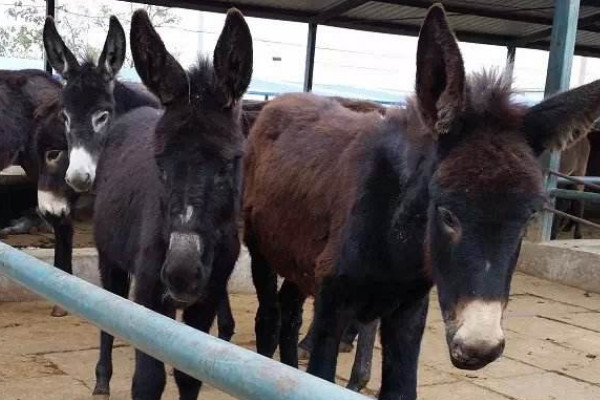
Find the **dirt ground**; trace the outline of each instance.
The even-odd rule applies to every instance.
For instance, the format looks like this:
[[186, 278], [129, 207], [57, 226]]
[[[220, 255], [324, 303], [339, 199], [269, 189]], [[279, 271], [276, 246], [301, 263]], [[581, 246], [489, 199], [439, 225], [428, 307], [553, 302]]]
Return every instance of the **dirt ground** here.
[[[434, 294], [420, 361], [419, 400], [600, 400], [600, 296], [517, 273], [514, 282], [511, 299], [506, 313], [505, 324], [507, 346], [503, 357], [480, 371], [461, 371], [453, 368], [448, 358], [439, 308]], [[49, 318], [51, 306], [43, 301], [17, 303], [0, 303], [0, 400], [90, 400], [94, 381], [94, 369], [97, 358], [98, 333], [96, 328], [78, 317]], [[253, 326], [256, 303], [254, 295], [232, 295], [232, 304], [237, 325], [233, 343], [255, 350]], [[112, 400], [128, 400], [133, 366], [133, 348], [118, 340], [114, 353], [114, 373], [112, 383]], [[375, 354], [371, 381], [364, 393], [374, 397], [380, 384], [381, 353], [378, 341]], [[339, 384], [345, 384], [351, 371], [352, 353], [340, 356], [337, 379]], [[200, 399], [224, 400], [233, 398], [205, 385]], [[176, 388], [170, 375], [164, 399], [177, 399]], [[312, 315], [307, 305], [304, 316]], [[303, 332], [309, 324], [305, 319]]]
[[[10, 235], [2, 239], [6, 243], [17, 248], [54, 248], [54, 234], [49, 230], [44, 229], [39, 231], [28, 234]], [[75, 232], [74, 237], [74, 247], [76, 248], [95, 247], [93, 236], [92, 222], [76, 222], [74, 228]]]

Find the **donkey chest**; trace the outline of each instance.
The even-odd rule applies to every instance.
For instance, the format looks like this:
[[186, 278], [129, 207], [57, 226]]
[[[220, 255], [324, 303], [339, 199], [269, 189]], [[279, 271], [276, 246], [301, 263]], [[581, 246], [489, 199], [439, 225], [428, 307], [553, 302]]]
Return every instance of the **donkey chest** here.
[[366, 285], [359, 286], [351, 285], [341, 290], [352, 294], [349, 303], [356, 313], [358, 319], [364, 322], [368, 322], [381, 317], [404, 305], [410, 304], [415, 301], [427, 295], [433, 284], [426, 278], [420, 277], [412, 280], [408, 280], [404, 282], [366, 282]]

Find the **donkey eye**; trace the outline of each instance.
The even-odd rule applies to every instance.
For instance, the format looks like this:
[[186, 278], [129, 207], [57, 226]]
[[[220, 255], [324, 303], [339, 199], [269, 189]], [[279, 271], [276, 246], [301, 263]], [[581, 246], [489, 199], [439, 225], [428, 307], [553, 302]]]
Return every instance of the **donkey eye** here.
[[109, 118], [109, 114], [110, 115], [108, 111], [99, 111], [101, 112], [96, 112], [92, 117], [92, 126], [95, 132], [101, 131], [100, 130], [108, 122]]
[[459, 224], [457, 219], [455, 215], [450, 211], [447, 209], [443, 207], [438, 207], [438, 212], [441, 220], [444, 225], [449, 228], [453, 230], [457, 228]]
[[45, 159], [47, 164], [55, 163], [60, 159], [63, 154], [63, 150], [50, 150], [45, 152]]

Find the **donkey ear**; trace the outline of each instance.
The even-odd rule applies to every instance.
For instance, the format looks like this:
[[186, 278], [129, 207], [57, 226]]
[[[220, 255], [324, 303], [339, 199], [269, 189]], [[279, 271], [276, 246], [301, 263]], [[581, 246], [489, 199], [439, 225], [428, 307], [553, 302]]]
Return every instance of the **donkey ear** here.
[[72, 52], [67, 47], [57, 30], [53, 17], [49, 16], [46, 19], [43, 31], [43, 41], [46, 54], [48, 60], [52, 66], [63, 78], [68, 79], [69, 77], [69, 73], [79, 69], [79, 64]]
[[532, 107], [527, 112], [523, 121], [523, 128], [535, 153], [540, 154], [546, 149], [564, 149], [584, 135], [588, 133], [594, 122], [600, 115], [600, 79], [593, 82], [565, 92], [555, 95]]
[[177, 97], [188, 94], [188, 81], [186, 73], [182, 67], [166, 49], [164, 44], [160, 37], [153, 27], [145, 10], [139, 9], [133, 15], [130, 36], [131, 48], [135, 67], [144, 84], [159, 98], [162, 104], [172, 103]]
[[436, 139], [441, 135], [450, 132], [455, 124], [460, 121], [460, 115], [464, 109], [466, 101], [465, 74], [462, 57], [455, 37], [448, 25], [444, 10], [441, 5], [436, 4], [430, 8], [421, 29], [418, 42], [417, 58], [416, 92], [422, 119], [433, 133]]
[[105, 75], [108, 81], [114, 79], [120, 70], [124, 62], [126, 51], [126, 39], [123, 27], [115, 16], [111, 16], [110, 19], [109, 29], [104, 47], [98, 62], [98, 66]]
[[228, 12], [223, 30], [215, 47], [213, 59], [214, 67], [217, 80], [224, 96], [224, 105], [228, 107], [232, 105], [241, 98], [248, 87], [252, 76], [253, 60], [253, 52], [252, 39], [248, 25], [247, 25], [241, 12], [235, 8], [231, 8]]

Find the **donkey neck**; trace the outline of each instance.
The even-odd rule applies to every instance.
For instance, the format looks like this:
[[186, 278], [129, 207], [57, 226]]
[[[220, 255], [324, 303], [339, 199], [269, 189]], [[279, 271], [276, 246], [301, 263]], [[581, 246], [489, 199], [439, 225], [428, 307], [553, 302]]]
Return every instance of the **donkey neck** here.
[[155, 97], [140, 87], [139, 88], [135, 88], [129, 85], [116, 80], [114, 90], [113, 92], [115, 104], [115, 112], [116, 116], [120, 116], [134, 109], [145, 106], [155, 108], [160, 108], [160, 104]]

